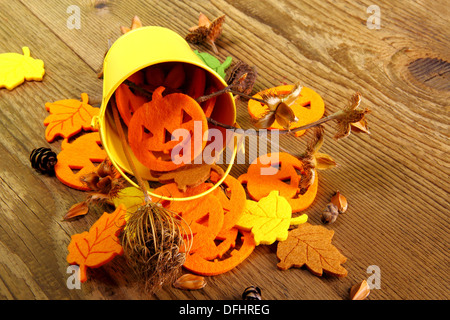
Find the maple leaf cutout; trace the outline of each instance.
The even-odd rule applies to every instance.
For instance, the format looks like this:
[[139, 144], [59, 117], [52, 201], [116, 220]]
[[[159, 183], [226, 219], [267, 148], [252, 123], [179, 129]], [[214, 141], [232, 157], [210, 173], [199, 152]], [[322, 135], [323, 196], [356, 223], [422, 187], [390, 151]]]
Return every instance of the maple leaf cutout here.
[[32, 80], [37, 81], [41, 81], [45, 73], [44, 62], [39, 59], [30, 58], [30, 49], [27, 47], [22, 47], [23, 55], [16, 53], [6, 53], [0, 54], [0, 88], [4, 87], [11, 90], [24, 82], [25, 80], [30, 81]]
[[112, 213], [105, 212], [92, 226], [88, 232], [84, 232], [80, 234], [76, 234], [71, 237], [71, 241], [68, 246], [69, 253], [67, 257], [67, 262], [72, 265], [76, 263], [80, 267], [79, 272], [81, 283], [87, 280], [86, 268], [96, 268], [102, 266], [111, 261], [114, 257], [123, 253], [123, 249], [118, 238], [118, 234], [126, 223], [125, 219], [126, 209], [125, 205], [121, 205]]
[[88, 95], [85, 93], [81, 93], [81, 101], [74, 99], [67, 99], [45, 104], [46, 110], [51, 113], [44, 121], [44, 125], [47, 126], [45, 134], [46, 140], [51, 143], [56, 137], [60, 136], [67, 139], [80, 132], [82, 129], [88, 131], [98, 131], [93, 127], [91, 126], [92, 118], [99, 115], [99, 108], [95, 108], [88, 104]]
[[280, 261], [276, 266], [283, 271], [293, 267], [301, 268], [304, 264], [313, 275], [322, 276], [323, 272], [334, 276], [341, 277], [347, 276], [347, 270], [340, 265], [348, 259], [337, 250], [331, 243], [334, 232], [321, 226], [314, 226], [308, 223], [301, 225], [297, 228], [289, 232], [288, 238], [284, 241], [278, 243], [277, 252], [277, 256]]
[[255, 245], [264, 244], [270, 245], [276, 241], [282, 241], [287, 239], [289, 226], [301, 224], [306, 222], [308, 217], [305, 213], [300, 216], [292, 219], [292, 209], [288, 201], [283, 197], [279, 195], [279, 191], [274, 190], [266, 197], [257, 202], [247, 199], [245, 211], [236, 224], [237, 228], [247, 231], [251, 231], [254, 236]]
[[221, 35], [222, 31], [222, 27], [225, 20], [225, 15], [220, 16], [211, 22], [203, 13], [200, 13], [198, 26], [196, 26], [189, 28], [189, 34], [185, 37], [186, 41], [194, 43], [200, 43], [205, 41], [209, 43], [213, 49], [214, 53], [218, 54], [217, 48], [215, 44], [216, 39]]

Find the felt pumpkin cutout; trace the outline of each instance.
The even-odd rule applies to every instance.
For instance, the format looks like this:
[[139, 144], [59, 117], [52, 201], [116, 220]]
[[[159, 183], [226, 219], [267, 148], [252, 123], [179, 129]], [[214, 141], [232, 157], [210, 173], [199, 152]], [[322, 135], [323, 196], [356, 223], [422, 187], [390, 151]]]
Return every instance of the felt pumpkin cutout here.
[[[127, 85], [122, 83], [115, 91], [115, 96], [117, 107], [119, 111], [121, 117], [126, 125], [128, 126], [134, 112], [149, 100], [145, 97], [134, 94], [131, 90]], [[144, 79], [142, 72], [138, 72], [127, 78], [132, 82], [138, 85], [142, 84]]]
[[[177, 164], [172, 161], [171, 154], [172, 149], [180, 144], [183, 149], [190, 143], [190, 160], [192, 160], [204, 149], [206, 142], [203, 137], [208, 128], [206, 118], [203, 111], [199, 105], [195, 100], [184, 94], [178, 93], [174, 93], [163, 97], [162, 93], [166, 88], [160, 87], [154, 91], [151, 101], [145, 104], [135, 112], [129, 124], [128, 137], [130, 146], [137, 159], [145, 166], [151, 170], [158, 171], [169, 171], [174, 170], [186, 164], [182, 163]], [[172, 134], [175, 130], [180, 128], [185, 130], [191, 135], [181, 142], [172, 138]], [[200, 122], [201, 126], [201, 137], [194, 137], [194, 122]], [[196, 147], [195, 139], [201, 139], [201, 149]]]
[[[301, 170], [303, 166], [301, 161], [290, 154], [283, 152], [277, 154], [265, 155], [258, 158], [249, 166], [247, 173], [242, 175], [238, 178], [239, 182], [247, 185], [247, 191], [252, 199], [258, 201], [267, 196], [273, 190], [279, 191], [279, 195], [288, 199], [292, 198], [297, 194], [300, 178], [296, 170]], [[265, 175], [261, 174], [262, 170], [269, 168], [270, 166], [274, 167], [279, 166], [279, 167], [275, 174], [269, 175]], [[269, 161], [272, 159], [278, 159], [277, 161], [270, 164]]]
[[[232, 176], [228, 175], [223, 182], [222, 186], [215, 189], [212, 193], [218, 198], [221, 203], [224, 213], [224, 220], [222, 228], [219, 235], [227, 232], [234, 227], [236, 223], [244, 212], [246, 201], [246, 194], [244, 189], [239, 181]], [[215, 172], [211, 172], [210, 179], [212, 183], [216, 183], [221, 177]], [[223, 185], [223, 189], [221, 188]]]
[[[318, 189], [318, 181], [317, 172], [315, 172], [316, 176], [314, 182], [303, 195], [299, 193], [299, 182], [304, 169], [301, 161], [290, 154], [282, 152], [278, 154], [278, 160], [273, 164], [280, 164], [280, 168], [276, 174], [272, 175], [261, 175], [261, 169], [269, 167], [269, 165], [262, 165], [261, 163], [268, 163], [268, 156], [273, 157], [275, 154], [263, 156], [257, 159], [250, 165], [246, 174], [241, 175], [238, 179], [241, 183], [246, 184], [248, 194], [254, 200], [258, 201], [269, 195], [271, 191], [275, 190], [279, 191], [279, 195], [287, 199], [292, 208], [292, 212], [298, 212], [303, 210], [310, 206], [316, 197]], [[300, 170], [300, 175], [296, 172]]]
[[[298, 121], [290, 123], [290, 129], [294, 129], [301, 126], [311, 123], [318, 120], [323, 116], [325, 109], [324, 102], [320, 95], [311, 89], [303, 86], [300, 94], [296, 100], [291, 104], [289, 106], [293, 111]], [[252, 118], [258, 120], [267, 112], [267, 106], [257, 101], [250, 99], [248, 103], [248, 111]], [[272, 88], [265, 90], [254, 95], [255, 98], [261, 99], [261, 94], [274, 91], [278, 94], [288, 94], [292, 89], [294, 85], [286, 85]], [[276, 121], [275, 121], [269, 129], [277, 129], [281, 130], [285, 128]], [[295, 133], [297, 136], [301, 136], [306, 131], [302, 130]]]
[[[185, 201], [175, 201], [171, 202], [167, 209], [178, 213], [190, 227], [192, 234], [192, 245], [190, 252], [195, 252], [204, 245], [203, 244], [214, 240], [222, 227], [224, 218], [223, 210], [220, 202], [217, 197], [210, 195], [205, 195], [207, 196], [195, 200]], [[185, 238], [190, 237], [190, 234], [183, 232]]]
[[[230, 249], [226, 253], [222, 255], [222, 259], [207, 259], [201, 254], [205, 252], [190, 253], [186, 256], [186, 260], [183, 267], [191, 272], [201, 275], [208, 276], [212, 276], [222, 274], [231, 270], [244, 261], [253, 251], [255, 247], [253, 236], [250, 232], [238, 231], [240, 232], [229, 232], [228, 234], [231, 238], [225, 240], [217, 246], [220, 246], [224, 243], [228, 245], [231, 241]], [[238, 250], [235, 241], [240, 238], [242, 243]], [[232, 237], [237, 234], [234, 239]], [[212, 256], [208, 252], [207, 255]]]
[[[55, 175], [61, 182], [73, 188], [85, 191], [90, 190], [87, 186], [81, 182], [80, 178], [85, 175], [95, 171], [97, 167], [94, 163], [101, 163], [107, 156], [105, 151], [99, 145], [101, 142], [100, 136], [98, 132], [94, 132], [83, 135], [70, 143], [66, 140], [62, 142], [61, 147], [62, 151], [57, 156], [58, 161], [55, 167]], [[74, 170], [80, 170], [75, 173]]]

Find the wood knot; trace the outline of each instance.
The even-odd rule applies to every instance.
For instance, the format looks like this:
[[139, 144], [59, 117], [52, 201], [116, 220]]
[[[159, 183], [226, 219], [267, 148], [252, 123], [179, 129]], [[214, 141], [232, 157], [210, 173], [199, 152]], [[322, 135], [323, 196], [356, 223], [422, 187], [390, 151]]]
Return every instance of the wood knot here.
[[428, 86], [438, 90], [450, 90], [450, 63], [444, 60], [436, 58], [420, 58], [415, 60], [408, 65], [408, 68], [411, 74], [418, 80]]

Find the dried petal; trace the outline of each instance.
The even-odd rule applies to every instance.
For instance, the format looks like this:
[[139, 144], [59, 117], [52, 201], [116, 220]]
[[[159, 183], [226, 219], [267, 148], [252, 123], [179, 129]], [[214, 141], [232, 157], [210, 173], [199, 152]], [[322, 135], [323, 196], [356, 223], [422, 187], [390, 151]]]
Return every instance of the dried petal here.
[[204, 277], [196, 275], [190, 274], [184, 274], [176, 280], [173, 284], [174, 287], [179, 289], [188, 290], [195, 290], [202, 289], [206, 284]]
[[297, 122], [298, 120], [293, 111], [288, 105], [283, 102], [281, 102], [278, 106], [275, 113], [276, 122], [288, 131], [292, 122]]
[[90, 172], [92, 173], [87, 174], [79, 179], [89, 188], [89, 189], [94, 191], [98, 190], [97, 183], [99, 182], [100, 178], [95, 172]]
[[276, 119], [275, 112], [270, 111], [263, 116], [261, 118], [254, 122], [254, 125], [258, 128], [269, 128], [274, 123]]
[[326, 154], [317, 152], [317, 153], [314, 154], [314, 156], [316, 163], [316, 168], [320, 170], [326, 170], [331, 169], [337, 166], [337, 164], [335, 160], [330, 156]]
[[337, 206], [339, 213], [344, 213], [347, 209], [348, 207], [348, 203], [346, 198], [338, 191], [333, 195], [333, 196], [331, 199], [331, 203], [335, 204]]
[[363, 280], [362, 282], [353, 286], [352, 287], [350, 291], [350, 299], [353, 300], [364, 300], [370, 293], [370, 289], [366, 280]]
[[351, 123], [351, 131], [352, 131], [356, 133], [363, 133], [370, 134], [370, 133], [366, 119], [361, 119], [360, 121], [353, 123]]
[[88, 213], [89, 209], [87, 203], [83, 201], [72, 206], [63, 218], [64, 220], [68, 220], [79, 216], [85, 215]]

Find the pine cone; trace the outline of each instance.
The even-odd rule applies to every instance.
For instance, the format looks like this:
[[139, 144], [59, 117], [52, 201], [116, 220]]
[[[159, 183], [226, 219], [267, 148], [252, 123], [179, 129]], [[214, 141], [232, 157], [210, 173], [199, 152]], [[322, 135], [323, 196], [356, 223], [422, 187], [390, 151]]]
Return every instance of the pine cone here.
[[54, 167], [57, 162], [57, 157], [56, 153], [49, 148], [43, 147], [33, 149], [30, 155], [30, 161], [33, 168], [39, 172], [45, 174], [54, 174]]

